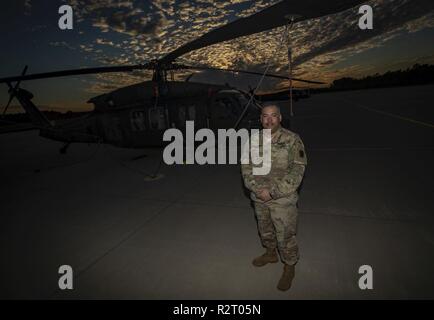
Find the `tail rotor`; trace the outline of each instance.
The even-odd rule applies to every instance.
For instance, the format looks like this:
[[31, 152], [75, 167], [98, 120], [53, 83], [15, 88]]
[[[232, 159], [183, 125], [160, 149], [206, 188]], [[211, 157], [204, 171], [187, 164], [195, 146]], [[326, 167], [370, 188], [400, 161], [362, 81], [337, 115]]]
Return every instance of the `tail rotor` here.
[[[10, 105], [16, 94], [19, 89], [19, 86], [21, 82], [21, 80], [18, 80], [13, 88], [10, 82], [7, 82], [8, 87], [9, 85], [9, 90], [8, 92], [10, 96], [9, 95], [9, 100], [6, 106], [3, 111], [2, 116], [4, 117], [8, 108]], [[26, 64], [21, 74], [21, 76], [24, 76], [26, 74], [28, 67]]]

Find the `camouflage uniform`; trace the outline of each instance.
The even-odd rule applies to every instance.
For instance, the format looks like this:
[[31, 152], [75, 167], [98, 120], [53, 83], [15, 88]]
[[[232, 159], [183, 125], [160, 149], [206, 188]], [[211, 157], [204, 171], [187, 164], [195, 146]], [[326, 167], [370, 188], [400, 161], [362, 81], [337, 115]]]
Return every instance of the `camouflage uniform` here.
[[[279, 128], [274, 135], [271, 144], [271, 171], [266, 175], [252, 175], [253, 164], [242, 164], [241, 167], [244, 183], [247, 189], [251, 190], [251, 199], [253, 200], [257, 219], [259, 232], [263, 246], [269, 249], [278, 248], [282, 262], [291, 265], [295, 265], [299, 258], [298, 248], [296, 239], [298, 187], [302, 181], [307, 161], [303, 143], [298, 135], [284, 128]], [[272, 200], [265, 202], [257, 198], [255, 193], [262, 188], [269, 189]], [[262, 144], [260, 141], [258, 149], [262, 150]]]

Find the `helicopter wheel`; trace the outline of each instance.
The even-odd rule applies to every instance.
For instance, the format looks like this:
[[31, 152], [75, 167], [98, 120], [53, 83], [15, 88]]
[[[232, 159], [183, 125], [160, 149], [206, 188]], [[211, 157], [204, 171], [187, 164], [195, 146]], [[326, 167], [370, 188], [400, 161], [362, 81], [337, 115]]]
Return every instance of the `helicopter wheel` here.
[[66, 142], [59, 150], [59, 153], [62, 154], [66, 154], [68, 148], [70, 144], [70, 142]]

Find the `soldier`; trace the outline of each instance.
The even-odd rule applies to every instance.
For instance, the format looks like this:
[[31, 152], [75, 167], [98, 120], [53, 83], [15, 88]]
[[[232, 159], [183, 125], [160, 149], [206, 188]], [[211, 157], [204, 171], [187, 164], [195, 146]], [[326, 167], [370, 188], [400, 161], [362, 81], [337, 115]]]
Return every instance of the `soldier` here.
[[[257, 267], [263, 266], [269, 263], [276, 263], [278, 259], [276, 248], [284, 265], [284, 270], [277, 287], [280, 290], [285, 291], [289, 289], [295, 274], [295, 265], [299, 259], [299, 255], [296, 237], [298, 188], [303, 178], [307, 160], [303, 143], [298, 135], [286, 129], [281, 127], [282, 118], [279, 107], [274, 104], [263, 107], [260, 120], [264, 129], [271, 129], [271, 171], [266, 175], [253, 175], [252, 170], [254, 164], [242, 164], [241, 168], [245, 187], [251, 191], [251, 197], [253, 201], [262, 245], [266, 248], [266, 252], [252, 261], [253, 265]], [[262, 149], [261, 142], [258, 148]]]

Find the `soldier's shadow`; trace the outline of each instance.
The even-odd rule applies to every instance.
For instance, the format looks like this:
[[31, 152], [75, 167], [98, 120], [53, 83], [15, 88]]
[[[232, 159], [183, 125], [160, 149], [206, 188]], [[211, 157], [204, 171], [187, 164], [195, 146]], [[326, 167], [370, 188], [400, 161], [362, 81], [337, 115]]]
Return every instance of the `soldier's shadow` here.
[[241, 175], [240, 178], [240, 184], [242, 188], [244, 196], [248, 199], [251, 207], [254, 208], [253, 204], [250, 197], [250, 190], [247, 189], [244, 184], [244, 181]]

